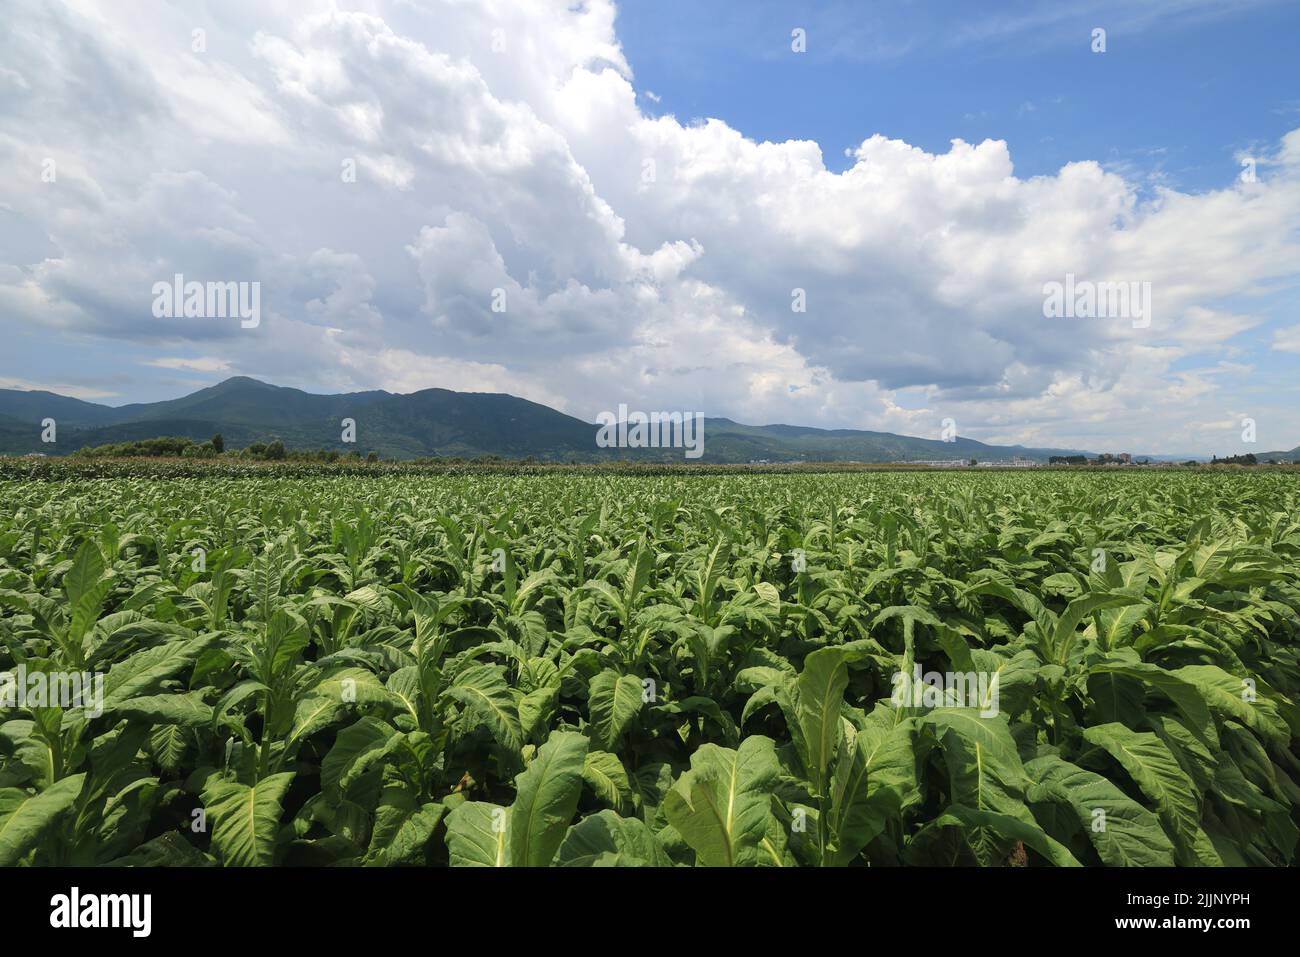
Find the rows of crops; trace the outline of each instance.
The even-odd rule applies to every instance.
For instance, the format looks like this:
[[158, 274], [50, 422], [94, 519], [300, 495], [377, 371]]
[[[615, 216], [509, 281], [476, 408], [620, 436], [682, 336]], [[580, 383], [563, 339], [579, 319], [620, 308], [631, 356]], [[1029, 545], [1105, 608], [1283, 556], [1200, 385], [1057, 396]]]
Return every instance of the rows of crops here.
[[[0, 481], [0, 692], [0, 864], [900, 865], [1284, 865], [1296, 862], [1300, 716], [1300, 479], [1288, 474], [1032, 474], [925, 474], [207, 478]], [[54, 701], [73, 676], [89, 676], [77, 701]]]

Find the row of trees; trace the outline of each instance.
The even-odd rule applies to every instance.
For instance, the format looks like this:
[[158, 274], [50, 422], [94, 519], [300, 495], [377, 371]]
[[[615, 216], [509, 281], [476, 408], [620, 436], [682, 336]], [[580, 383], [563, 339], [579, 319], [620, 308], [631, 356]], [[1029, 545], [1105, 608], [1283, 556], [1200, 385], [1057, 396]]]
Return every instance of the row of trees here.
[[193, 441], [187, 438], [175, 437], [159, 437], [133, 442], [116, 443], [84, 448], [74, 453], [79, 456], [95, 458], [106, 457], [172, 457], [182, 455], [187, 447], [194, 445]]
[[[1131, 456], [1127, 452], [1117, 455], [1110, 453], [1101, 453], [1096, 459], [1090, 459], [1083, 455], [1059, 455], [1049, 457], [1049, 465], [1069, 465], [1073, 466], [1092, 465], [1125, 465], [1134, 464]], [[1136, 464], [1143, 465], [1150, 464], [1148, 459], [1139, 459]]]
[[[252, 443], [246, 448], [227, 451], [223, 436], [218, 432], [207, 442], [199, 443], [187, 437], [158, 437], [128, 442], [106, 444], [78, 450], [74, 455], [91, 458], [152, 457], [174, 457], [208, 459], [223, 457], [244, 460], [277, 461], [283, 460], [332, 462], [343, 461], [360, 461], [363, 457], [359, 450], [343, 453], [334, 449], [322, 449], [289, 450], [279, 439], [266, 443]], [[371, 463], [379, 461], [378, 452], [371, 450], [364, 459]]]
[[[1252, 453], [1241, 454], [1220, 458], [1216, 456], [1212, 457], [1211, 464], [1254, 465], [1261, 464], [1256, 456]], [[1262, 463], [1269, 465], [1300, 465], [1300, 459], [1279, 459], [1275, 457], [1270, 457]]]
[[[247, 459], [276, 461], [281, 460], [322, 462], [362, 461], [362, 454], [358, 449], [343, 453], [335, 449], [310, 449], [288, 450], [279, 439], [268, 444], [254, 443], [235, 453], [235, 457]], [[379, 461], [379, 454], [372, 449], [365, 457], [365, 461], [372, 463]]]

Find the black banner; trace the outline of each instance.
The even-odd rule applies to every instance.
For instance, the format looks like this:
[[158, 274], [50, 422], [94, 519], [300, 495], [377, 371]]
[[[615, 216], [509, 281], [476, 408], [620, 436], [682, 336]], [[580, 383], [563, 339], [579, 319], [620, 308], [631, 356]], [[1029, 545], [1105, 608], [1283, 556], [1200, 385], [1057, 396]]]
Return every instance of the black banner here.
[[230, 940], [376, 946], [385, 933], [412, 934], [424, 927], [439, 937], [491, 940], [541, 933], [554, 937], [568, 924], [686, 934], [694, 942], [702, 935], [773, 942], [769, 935], [813, 919], [828, 934], [845, 933], [887, 919], [894, 932], [945, 946], [986, 939], [988, 934], [1050, 933], [1055, 941], [1134, 937], [1180, 944], [1189, 938], [1280, 932], [1294, 921], [1295, 873], [1286, 870], [916, 869], [859, 868], [818, 870], [598, 869], [279, 869], [12, 869], [0, 871], [7, 934], [18, 941], [94, 936], [121, 945], [187, 945]]

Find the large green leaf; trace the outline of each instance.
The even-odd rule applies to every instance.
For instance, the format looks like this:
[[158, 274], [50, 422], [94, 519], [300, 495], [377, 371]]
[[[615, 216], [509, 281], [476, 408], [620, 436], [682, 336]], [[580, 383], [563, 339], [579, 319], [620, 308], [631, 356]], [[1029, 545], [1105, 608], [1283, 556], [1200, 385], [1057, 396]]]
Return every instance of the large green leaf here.
[[1256, 731], [1272, 742], [1285, 745], [1290, 735], [1286, 724], [1273, 701], [1256, 692], [1249, 681], [1235, 676], [1214, 665], [1190, 665], [1173, 670], [1174, 675], [1192, 685], [1203, 695], [1211, 710], [1235, 719]]
[[446, 689], [446, 694], [464, 705], [470, 725], [481, 724], [489, 728], [496, 740], [509, 749], [517, 749], [523, 741], [517, 706], [500, 667], [495, 665], [482, 664], [468, 667], [458, 675], [453, 685]]
[[1112, 866], [1171, 866], [1175, 863], [1173, 846], [1153, 813], [1131, 799], [1107, 779], [1096, 773], [1073, 765], [1053, 754], [1029, 761], [1024, 768], [1033, 781], [1028, 793], [1030, 802], [1050, 801], [1064, 806], [1070, 810], [1096, 849], [1103, 863]]
[[339, 732], [334, 744], [321, 763], [320, 776], [322, 793], [331, 801], [337, 800], [351, 783], [388, 755], [403, 733], [378, 718], [366, 716]]
[[35, 847], [48, 829], [71, 808], [81, 791], [86, 775], [77, 774], [57, 781], [34, 796], [16, 787], [0, 789], [0, 866], [13, 866]]
[[848, 682], [846, 655], [842, 649], [833, 647], [816, 651], [806, 657], [803, 669], [790, 691], [795, 719], [800, 726], [804, 751], [801, 755], [816, 793], [825, 795], [832, 762], [839, 748], [843, 732], [840, 715]]
[[266, 777], [252, 786], [230, 781], [214, 780], [202, 791], [202, 800], [212, 832], [212, 846], [223, 865], [230, 866], [268, 866], [274, 862], [283, 800], [294, 777], [294, 772], [283, 772]]
[[82, 543], [73, 557], [71, 565], [64, 574], [63, 587], [69, 606], [75, 607], [83, 597], [92, 591], [100, 580], [106, 569], [104, 558], [98, 547], [93, 541], [88, 539]]
[[744, 738], [737, 751], [705, 743], [691, 756], [691, 768], [678, 779], [665, 797], [663, 806], [668, 820], [695, 852], [699, 863], [709, 866], [753, 865], [758, 862], [760, 842], [764, 836], [772, 810], [772, 794], [780, 771], [773, 740], [756, 735]]
[[423, 852], [446, 808], [438, 803], [419, 803], [409, 790], [399, 787], [384, 788], [375, 812], [375, 820], [368, 851], [363, 862], [368, 865], [390, 866], [396, 864], [423, 864]]
[[202, 727], [209, 724], [213, 717], [213, 708], [203, 700], [203, 691], [197, 691], [184, 694], [176, 693], [137, 697], [126, 700], [116, 708], [117, 713], [129, 718], [159, 724], [178, 725], [188, 727]]
[[630, 803], [632, 795], [631, 784], [626, 770], [617, 756], [609, 752], [597, 751], [589, 751], [584, 760], [583, 779], [596, 795], [616, 810], [621, 810]]
[[1105, 749], [1129, 774], [1155, 806], [1162, 823], [1175, 842], [1180, 864], [1207, 866], [1221, 865], [1222, 861], [1200, 826], [1200, 805], [1194, 785], [1163, 741], [1154, 733], [1133, 731], [1117, 722], [1083, 729], [1086, 741]]
[[1005, 717], [983, 717], [975, 709], [939, 709], [923, 716], [919, 721], [934, 728], [949, 775], [951, 802], [976, 811], [985, 811], [1017, 818], [1026, 823], [1033, 823], [1034, 819], [1024, 804], [1024, 791], [1028, 781]]
[[589, 688], [589, 724], [588, 729], [594, 748], [606, 751], [616, 751], [623, 734], [642, 707], [642, 683], [633, 675], [619, 675], [611, 670], [605, 670], [592, 677]]
[[1072, 600], [1058, 620], [1053, 635], [1053, 658], [1059, 664], [1065, 664], [1076, 641], [1076, 628], [1085, 618], [1097, 611], [1141, 603], [1142, 599], [1135, 596], [1119, 593], [1091, 593]]
[[511, 861], [514, 866], [549, 866], [574, 815], [581, 792], [588, 741], [585, 736], [572, 732], [554, 732], [540, 749], [527, 769], [516, 778], [516, 797], [511, 809]]
[[104, 711], [110, 712], [131, 699], [147, 696], [158, 689], [162, 682], [177, 675], [192, 665], [197, 658], [214, 641], [214, 636], [203, 635], [188, 641], [175, 641], [140, 651], [110, 669], [104, 681]]
[[292, 747], [339, 719], [347, 713], [345, 704], [336, 699], [323, 695], [309, 694], [297, 702], [292, 726], [286, 744]]
[[486, 802], [466, 802], [451, 809], [446, 816], [448, 853], [451, 866], [508, 867], [511, 861], [510, 836], [510, 809]]
[[1113, 674], [1132, 678], [1143, 686], [1157, 690], [1170, 699], [1179, 709], [1187, 719], [1187, 726], [1205, 743], [1217, 742], [1213, 719], [1206, 702], [1205, 693], [1196, 683], [1175, 672], [1168, 671], [1155, 665], [1142, 662], [1127, 662], [1103, 661], [1091, 668], [1093, 674]]
[[917, 796], [913, 721], [909, 720], [897, 725], [885, 725], [879, 720], [869, 719], [864, 728], [845, 738], [841, 754], [837, 760], [833, 784], [829, 825], [834, 851], [832, 862], [838, 865], [847, 864], [894, 819], [900, 817], [904, 806]]
[[[1032, 820], [1028, 822], [1018, 817], [953, 805], [925, 825], [910, 839], [906, 857], [910, 863], [923, 864], [963, 863], [959, 858], [933, 856], [937, 853], [950, 855], [952, 847], [960, 847], [972, 854], [974, 863], [989, 866], [1005, 863], [998, 857], [1018, 841], [1034, 850], [1053, 865], [1070, 867], [1081, 866], [1068, 849], [1049, 836]], [[940, 850], [946, 842], [948, 850]]]
[[69, 641], [79, 643], [87, 631], [98, 618], [104, 602], [113, 586], [112, 575], [105, 575], [106, 567], [103, 556], [94, 542], [87, 540], [82, 545], [74, 557], [71, 567], [65, 575], [63, 584], [70, 611], [68, 633]]
[[615, 864], [623, 866], [671, 866], [671, 860], [648, 826], [639, 819], [621, 817], [611, 810], [603, 810], [585, 818], [569, 829], [558, 851], [557, 863], [563, 866], [592, 866], [598, 864]]

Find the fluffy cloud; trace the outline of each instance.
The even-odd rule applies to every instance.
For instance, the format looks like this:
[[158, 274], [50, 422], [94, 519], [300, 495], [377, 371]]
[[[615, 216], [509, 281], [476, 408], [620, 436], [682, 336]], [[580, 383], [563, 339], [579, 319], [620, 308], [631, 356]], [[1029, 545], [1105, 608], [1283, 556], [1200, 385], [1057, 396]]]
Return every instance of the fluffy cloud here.
[[1278, 351], [1300, 354], [1300, 325], [1293, 325], [1276, 331], [1273, 341], [1273, 348]]
[[157, 359], [149, 360], [144, 364], [164, 369], [192, 371], [206, 373], [226, 373], [230, 371], [230, 364], [226, 360], [215, 357], [163, 357]]
[[[719, 119], [690, 124], [642, 113], [609, 3], [360, 3], [350, 12], [323, 1], [285, 7], [242, 0], [196, 13], [150, 6], [150, 16], [123, 15], [122, 5], [83, 0], [60, 7], [20, 0], [0, 45], [0, 160], [19, 173], [0, 182], [0, 308], [68, 344], [91, 337], [154, 352], [150, 366], [217, 375], [229, 370], [311, 388], [448, 388], [519, 393], [588, 418], [615, 405], [691, 408], [751, 421], [785, 421], [935, 434], [946, 415], [980, 439], [1111, 447], [1114, 434], [1154, 449], [1204, 441], [1203, 430], [1227, 415], [1221, 382], [1248, 374], [1225, 363], [1261, 319], [1240, 302], [1294, 278], [1300, 263], [1300, 130], [1290, 134], [1261, 165], [1261, 180], [1195, 196], [1165, 189], [1142, 199], [1134, 184], [1086, 159], [1045, 177], [1018, 178], [1006, 143], [955, 141], [939, 154], [867, 132], [845, 172], [829, 172], [816, 142], [756, 142]], [[151, 284], [179, 272], [190, 279], [260, 281], [264, 320], [252, 331], [222, 320], [155, 320], [149, 308]], [[1143, 329], [1126, 320], [1044, 319], [1043, 285], [1066, 278], [1151, 283], [1153, 320]], [[1295, 328], [1275, 333], [1274, 350], [1297, 352]], [[47, 159], [58, 168], [54, 183], [41, 180]]]

